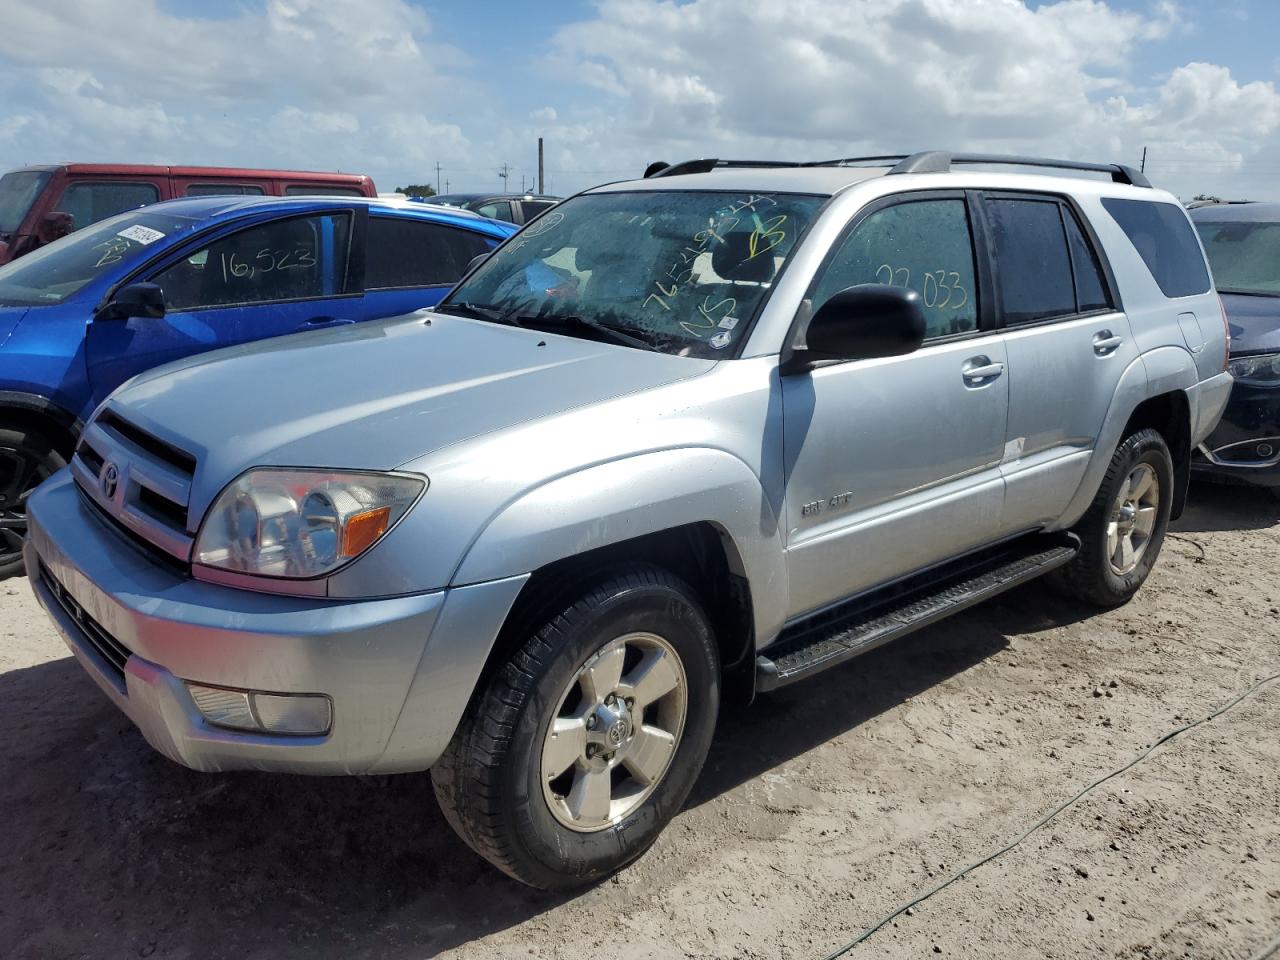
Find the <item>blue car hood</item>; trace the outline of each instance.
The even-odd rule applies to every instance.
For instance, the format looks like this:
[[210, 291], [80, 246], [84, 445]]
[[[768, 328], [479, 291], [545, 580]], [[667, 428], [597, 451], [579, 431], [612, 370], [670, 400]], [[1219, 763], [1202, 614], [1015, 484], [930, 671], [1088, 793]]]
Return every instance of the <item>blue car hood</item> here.
[[1222, 299], [1226, 312], [1230, 329], [1232, 354], [1280, 351], [1280, 296], [1258, 296], [1223, 293]]
[[0, 307], [0, 346], [1, 348], [30, 308], [26, 307]]

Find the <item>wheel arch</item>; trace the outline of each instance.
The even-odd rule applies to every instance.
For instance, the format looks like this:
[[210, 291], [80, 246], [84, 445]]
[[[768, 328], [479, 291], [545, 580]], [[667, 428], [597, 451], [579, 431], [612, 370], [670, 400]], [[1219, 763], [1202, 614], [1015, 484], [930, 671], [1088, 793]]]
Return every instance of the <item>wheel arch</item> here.
[[69, 460], [84, 424], [75, 416], [50, 399], [39, 395], [0, 390], [0, 424], [36, 430], [54, 440], [60, 452]]

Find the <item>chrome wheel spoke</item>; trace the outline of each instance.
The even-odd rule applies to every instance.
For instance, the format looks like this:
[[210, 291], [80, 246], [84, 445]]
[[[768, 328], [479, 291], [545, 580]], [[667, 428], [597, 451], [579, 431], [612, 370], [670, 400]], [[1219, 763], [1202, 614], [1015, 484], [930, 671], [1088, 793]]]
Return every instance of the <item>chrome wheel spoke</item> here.
[[544, 746], [542, 758], [543, 774], [546, 779], [555, 779], [579, 761], [585, 759], [586, 751], [586, 721], [581, 718], [555, 718]]
[[676, 748], [676, 738], [666, 731], [654, 726], [645, 725], [636, 731], [629, 750], [622, 760], [627, 769], [643, 786], [653, 785], [665, 771]]
[[621, 696], [633, 699], [635, 703], [635, 709], [640, 710], [664, 696], [676, 688], [679, 683], [679, 676], [669, 657], [661, 650], [653, 650], [623, 679], [618, 691]]
[[612, 804], [612, 778], [608, 769], [592, 769], [578, 773], [566, 801], [568, 809], [573, 818], [582, 822], [586, 825], [598, 825], [608, 820]]
[[1142, 534], [1144, 539], [1149, 538], [1155, 526], [1157, 514], [1157, 509], [1153, 506], [1141, 507], [1137, 510], [1135, 521], [1135, 530]]
[[615, 692], [620, 683], [626, 654], [626, 645], [617, 645], [601, 655], [582, 672], [580, 681], [584, 697], [588, 702], [595, 704], [602, 703], [606, 697]]

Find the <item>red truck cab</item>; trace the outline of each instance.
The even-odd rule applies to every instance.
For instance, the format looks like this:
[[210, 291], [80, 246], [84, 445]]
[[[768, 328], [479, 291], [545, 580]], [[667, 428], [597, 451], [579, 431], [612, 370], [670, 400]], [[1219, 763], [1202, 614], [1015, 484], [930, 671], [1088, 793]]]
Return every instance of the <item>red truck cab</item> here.
[[205, 195], [258, 195], [279, 196], [304, 195], [376, 196], [376, 189], [370, 177], [355, 174], [236, 168], [71, 163], [20, 167], [0, 176], [0, 264], [4, 264], [66, 234], [126, 210], [177, 197]]

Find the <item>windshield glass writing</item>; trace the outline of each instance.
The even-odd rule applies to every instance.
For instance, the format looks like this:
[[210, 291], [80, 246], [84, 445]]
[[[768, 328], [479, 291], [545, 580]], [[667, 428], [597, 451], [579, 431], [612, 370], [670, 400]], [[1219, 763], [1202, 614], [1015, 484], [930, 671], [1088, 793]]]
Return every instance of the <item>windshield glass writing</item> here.
[[785, 194], [643, 191], [579, 196], [560, 205], [513, 238], [450, 296], [450, 303], [478, 306], [511, 317], [555, 322], [558, 317], [575, 317], [632, 334], [666, 352], [706, 358], [724, 357], [739, 340], [776, 279], [785, 260], [821, 205], [822, 197]]
[[1216, 286], [1222, 291], [1264, 295], [1280, 295], [1280, 222], [1197, 222], [1196, 226], [1200, 233], [1212, 270]]
[[120, 265], [138, 261], [149, 251], [159, 250], [158, 241], [189, 232], [195, 224], [189, 218], [146, 212], [130, 212], [106, 220], [54, 242], [0, 268], [0, 304], [35, 306], [61, 302], [96, 278], [120, 269]]
[[32, 205], [43, 189], [50, 176], [48, 172], [32, 171], [18, 171], [4, 174], [0, 179], [0, 233], [11, 234], [18, 230]]

